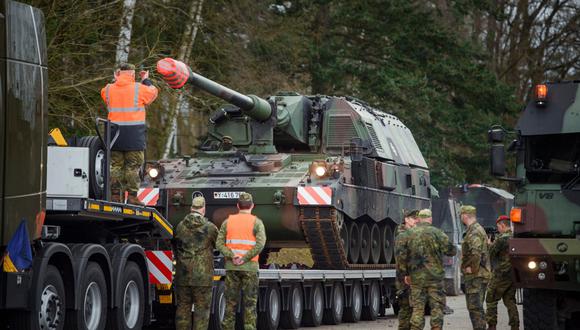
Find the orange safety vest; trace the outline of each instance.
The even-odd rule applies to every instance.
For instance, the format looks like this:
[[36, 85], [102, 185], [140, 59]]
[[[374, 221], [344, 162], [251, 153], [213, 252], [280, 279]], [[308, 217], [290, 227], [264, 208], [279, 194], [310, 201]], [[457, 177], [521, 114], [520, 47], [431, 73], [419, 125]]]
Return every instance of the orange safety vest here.
[[109, 84], [101, 90], [101, 95], [107, 107], [108, 113], [108, 119], [112, 122], [120, 126], [120, 135], [113, 148], [117, 150], [143, 150], [145, 147], [145, 138], [146, 130], [145, 125], [146, 115], [145, 106], [150, 104], [156, 99], [158, 91], [156, 87], [150, 86], [135, 82], [134, 78], [129, 72], [121, 71], [114, 84]]
[[[226, 246], [237, 256], [243, 257], [250, 250], [256, 245], [256, 238], [254, 234], [254, 228], [256, 220], [256, 216], [246, 213], [239, 213], [234, 215], [230, 215], [227, 220], [226, 235]], [[259, 256], [258, 254], [250, 260], [258, 262]]]

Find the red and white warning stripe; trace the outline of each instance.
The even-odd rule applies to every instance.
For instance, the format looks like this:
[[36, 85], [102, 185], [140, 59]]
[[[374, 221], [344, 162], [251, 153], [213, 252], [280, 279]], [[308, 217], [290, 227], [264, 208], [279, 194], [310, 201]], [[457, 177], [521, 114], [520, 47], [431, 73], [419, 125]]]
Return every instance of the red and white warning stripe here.
[[159, 188], [142, 188], [138, 190], [137, 196], [140, 202], [141, 201], [144, 205], [149, 206], [154, 206], [156, 205], [158, 200], [159, 200]]
[[172, 251], [145, 251], [147, 259], [148, 268], [149, 274], [149, 279], [150, 283], [155, 284], [171, 284], [173, 279], [173, 255]]
[[298, 194], [297, 194], [299, 205], [330, 205], [332, 201], [332, 189], [329, 187], [325, 187], [312, 186], [308, 187], [298, 187]]

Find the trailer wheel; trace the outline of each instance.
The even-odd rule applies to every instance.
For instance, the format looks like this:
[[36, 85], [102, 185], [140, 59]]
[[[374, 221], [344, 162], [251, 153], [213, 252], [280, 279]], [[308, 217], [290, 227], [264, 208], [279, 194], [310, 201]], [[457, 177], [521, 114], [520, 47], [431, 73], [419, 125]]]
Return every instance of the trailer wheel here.
[[461, 294], [461, 278], [460, 269], [459, 265], [455, 264], [454, 267], [453, 273], [453, 278], [451, 279], [446, 279], [445, 282], [446, 290], [446, 294], [450, 296], [457, 296]]
[[31, 320], [34, 324], [33, 329], [39, 329], [60, 330], [64, 328], [66, 314], [65, 287], [61, 276], [56, 266], [52, 265], [48, 265], [46, 271], [39, 280], [40, 284], [39, 288], [37, 292], [31, 316]]
[[107, 300], [108, 302], [107, 287], [105, 277], [99, 265], [95, 262], [89, 262], [83, 271], [84, 277], [83, 277], [77, 297], [80, 301], [80, 308], [71, 316], [71, 320], [67, 320], [67, 329], [96, 330], [101, 330], [105, 329], [107, 317]]
[[225, 284], [222, 280], [216, 285], [212, 300], [213, 298], [211, 317], [210, 315], [209, 329], [216, 330], [220, 330], [222, 329], [221, 325], [225, 317], [226, 302], [225, 293]]
[[311, 327], [318, 327], [322, 323], [324, 308], [324, 298], [322, 285], [320, 283], [316, 283], [312, 288], [311, 295], [312, 296], [307, 299], [311, 299], [311, 307], [309, 310], [305, 310], [303, 321], [303, 325]]
[[344, 293], [343, 288], [341, 283], [335, 281], [332, 291], [332, 295], [330, 303], [330, 308], [325, 309], [323, 319], [323, 323], [330, 325], [336, 325], [341, 323], [343, 315], [344, 309]]
[[118, 330], [122, 330], [141, 329], [143, 324], [144, 314], [144, 284], [140, 269], [136, 263], [132, 261], [128, 261], [123, 271], [120, 283], [117, 283], [117, 288], [116, 293], [121, 303], [119, 307], [113, 310], [113, 327]]
[[394, 249], [394, 238], [393, 231], [391, 227], [387, 222], [382, 225], [381, 232], [381, 263], [390, 264], [393, 257]]
[[77, 146], [89, 148], [89, 197], [96, 199], [102, 199], [104, 195], [104, 172], [106, 164], [105, 158], [106, 156], [105, 149], [100, 139], [95, 136], [88, 136], [82, 137], [78, 140]]
[[301, 324], [303, 313], [303, 309], [304, 305], [303, 300], [303, 293], [301, 285], [297, 283], [298, 284], [293, 284], [289, 291], [288, 302], [288, 310], [282, 311], [281, 320], [280, 324], [283, 329], [297, 329]]
[[369, 261], [371, 250], [371, 233], [369, 227], [367, 223], [363, 223], [360, 227], [359, 225], [360, 233], [360, 247], [361, 245], [360, 252], [359, 263], [363, 264], [367, 264]]
[[359, 258], [361, 246], [360, 241], [360, 233], [358, 224], [351, 220], [348, 225], [349, 227], [349, 235], [348, 233], [349, 241], [349, 251], [348, 258], [350, 263], [356, 264]]
[[277, 284], [271, 284], [267, 289], [266, 298], [267, 299], [265, 311], [259, 313], [258, 324], [258, 329], [263, 330], [277, 330], [280, 322], [280, 313], [281, 307], [280, 292], [279, 288]]
[[371, 239], [370, 244], [370, 260], [372, 264], [377, 264], [380, 262], [381, 250], [381, 246], [380, 231], [379, 226], [375, 223], [371, 225], [370, 235]]
[[350, 291], [350, 305], [345, 309], [344, 316], [344, 321], [346, 322], [355, 323], [359, 321], [362, 313], [363, 302], [362, 287], [360, 281], [354, 281]]
[[363, 306], [362, 315], [362, 319], [366, 321], [373, 321], [377, 319], [379, 313], [381, 301], [380, 293], [380, 289], [379, 285], [377, 281], [372, 281], [367, 293], [368, 297], [368, 305]]

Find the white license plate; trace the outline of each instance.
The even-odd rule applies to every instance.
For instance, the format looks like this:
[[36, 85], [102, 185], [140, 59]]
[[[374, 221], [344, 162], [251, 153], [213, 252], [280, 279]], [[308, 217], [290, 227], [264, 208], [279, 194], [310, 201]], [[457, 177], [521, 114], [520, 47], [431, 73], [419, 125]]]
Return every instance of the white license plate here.
[[214, 199], [238, 199], [241, 192], [214, 192], [213, 195]]

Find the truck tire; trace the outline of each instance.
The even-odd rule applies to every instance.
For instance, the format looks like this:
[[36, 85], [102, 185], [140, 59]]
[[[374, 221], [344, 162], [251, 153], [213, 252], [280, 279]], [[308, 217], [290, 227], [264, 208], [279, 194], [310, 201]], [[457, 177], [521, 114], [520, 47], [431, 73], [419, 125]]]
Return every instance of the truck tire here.
[[134, 261], [128, 261], [122, 273], [121, 281], [117, 283], [115, 292], [121, 303], [119, 307], [112, 310], [111, 324], [113, 329], [118, 330], [126, 330], [141, 329], [143, 325], [145, 304], [144, 297], [144, 283], [139, 266]]
[[94, 262], [89, 262], [86, 267], [82, 272], [84, 274], [80, 284], [79, 290], [76, 296], [80, 303], [80, 308], [67, 318], [67, 329], [74, 330], [101, 330], [105, 329], [107, 318], [108, 301], [107, 286], [104, 274], [98, 263]]
[[350, 290], [350, 298], [349, 296], [350, 305], [345, 308], [344, 315], [344, 321], [346, 322], [355, 323], [359, 321], [361, 316], [363, 304], [363, 300], [362, 287], [360, 281], [354, 281]]
[[555, 293], [549, 290], [533, 289], [524, 289], [523, 313], [524, 327], [527, 330], [536, 330], [545, 329], [564, 330], [566, 325], [565, 321], [558, 318], [558, 310], [557, 297]]
[[288, 310], [282, 312], [281, 317], [280, 324], [283, 329], [297, 329], [301, 325], [303, 313], [304, 303], [302, 286], [298, 283], [293, 284], [288, 292], [289, 296], [287, 297], [288, 301]]
[[265, 295], [266, 299], [266, 306], [265, 310], [259, 313], [258, 320], [258, 329], [263, 330], [274, 330], [278, 329], [280, 321], [281, 307], [280, 291], [277, 284], [270, 284]]
[[460, 269], [459, 265], [455, 264], [454, 267], [453, 274], [453, 278], [451, 279], [447, 279], [445, 280], [445, 284], [446, 294], [450, 296], [457, 296], [461, 294], [461, 278]]
[[89, 198], [102, 199], [104, 196], [104, 167], [106, 163], [105, 159], [106, 155], [104, 146], [101, 141], [97, 136], [86, 136], [79, 139], [77, 143], [77, 147], [85, 147], [89, 149]]
[[372, 281], [368, 288], [367, 297], [368, 295], [367, 305], [363, 306], [362, 313], [362, 320], [369, 321], [373, 321], [377, 319], [379, 313], [381, 302], [380, 289], [379, 285], [377, 281]]
[[316, 283], [312, 288], [311, 293], [311, 297], [309, 297], [311, 303], [310, 305], [310, 309], [304, 311], [303, 321], [303, 325], [311, 327], [318, 327], [322, 322], [324, 310], [324, 297], [322, 285], [320, 283]]
[[325, 309], [323, 319], [323, 323], [330, 325], [337, 325], [341, 323], [344, 311], [344, 292], [343, 287], [341, 282], [335, 282], [332, 289], [332, 296], [330, 300], [330, 307]]
[[64, 328], [66, 316], [66, 301], [64, 284], [60, 273], [57, 267], [53, 265], [48, 265], [45, 272], [39, 279], [40, 284], [36, 293], [31, 315], [32, 329], [38, 329], [61, 330]]
[[214, 330], [222, 330], [221, 324], [222, 324], [225, 314], [226, 303], [225, 292], [225, 284], [223, 281], [219, 281], [215, 287], [214, 292], [212, 296], [212, 307], [209, 324], [209, 329]]

